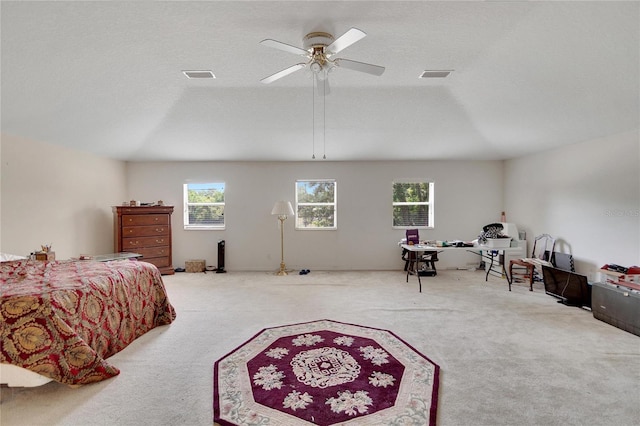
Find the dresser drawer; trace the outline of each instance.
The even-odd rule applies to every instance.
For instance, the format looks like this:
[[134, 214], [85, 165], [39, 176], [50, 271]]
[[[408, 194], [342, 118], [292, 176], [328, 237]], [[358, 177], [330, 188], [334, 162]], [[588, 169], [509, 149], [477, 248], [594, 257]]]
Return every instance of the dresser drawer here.
[[136, 253], [143, 255], [143, 260], [151, 258], [164, 257], [168, 257], [170, 250], [170, 246], [165, 246], [163, 247], [158, 247], [142, 248], [136, 249]]
[[170, 262], [168, 257], [163, 257], [159, 258], [143, 258], [139, 260], [150, 263], [154, 265], [159, 268], [163, 268], [170, 267]]
[[125, 227], [122, 228], [122, 237], [125, 238], [135, 237], [154, 236], [169, 236], [169, 226], [157, 225], [159, 226], [147, 226]]
[[123, 251], [131, 251], [140, 252], [132, 249], [151, 247], [160, 246], [169, 246], [170, 242], [168, 236], [157, 236], [155, 237], [149, 237], [127, 238], [123, 238], [123, 242], [122, 247]]
[[122, 226], [125, 227], [129, 226], [150, 225], [169, 225], [170, 216], [165, 214], [150, 214], [146, 215], [122, 215]]

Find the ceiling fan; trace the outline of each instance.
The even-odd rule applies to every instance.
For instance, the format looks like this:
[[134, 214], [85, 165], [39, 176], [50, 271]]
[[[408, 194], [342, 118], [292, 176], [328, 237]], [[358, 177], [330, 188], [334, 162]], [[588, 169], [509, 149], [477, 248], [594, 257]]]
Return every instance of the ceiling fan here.
[[271, 39], [262, 40], [260, 44], [305, 57], [307, 61], [293, 65], [260, 80], [263, 84], [269, 84], [294, 72], [304, 68], [309, 68], [318, 83], [318, 87], [324, 94], [328, 93], [328, 86], [327, 75], [335, 68], [345, 68], [373, 75], [380, 76], [385, 71], [384, 67], [342, 58], [331, 58], [336, 54], [365, 37], [366, 33], [356, 28], [352, 28], [336, 39], [331, 34], [324, 32], [312, 32], [303, 37], [303, 48], [301, 48]]

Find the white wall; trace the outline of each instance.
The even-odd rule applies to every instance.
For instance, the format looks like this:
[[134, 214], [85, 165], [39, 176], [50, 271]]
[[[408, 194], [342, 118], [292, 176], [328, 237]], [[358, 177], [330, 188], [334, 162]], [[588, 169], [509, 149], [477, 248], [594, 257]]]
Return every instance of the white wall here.
[[[166, 162], [158, 163], [136, 162], [127, 164], [128, 198], [148, 202], [162, 200], [168, 205], [176, 206], [172, 221], [173, 229], [173, 258], [175, 267], [184, 266], [184, 261], [190, 259], [205, 259], [208, 265], [217, 266], [217, 242], [223, 238], [226, 243], [225, 269], [230, 270], [277, 270], [280, 260], [280, 237], [276, 218], [269, 214], [276, 200], [294, 201], [296, 179], [333, 178], [337, 180], [338, 205], [337, 209], [338, 231], [294, 231], [293, 220], [285, 221], [285, 262], [290, 269], [332, 270], [361, 269], [385, 270], [401, 268], [400, 251], [396, 244], [404, 235], [404, 231], [391, 228], [391, 192], [393, 179], [427, 178], [435, 182], [435, 230], [421, 230], [421, 237], [440, 240], [475, 239], [484, 225], [498, 220], [502, 209], [503, 161], [365, 162], [329, 162], [318, 160], [306, 162]], [[187, 182], [203, 182], [226, 181], [226, 231], [183, 231], [182, 185]], [[464, 253], [442, 253], [438, 267], [468, 266], [479, 263], [475, 255]]]
[[573, 145], [529, 156], [506, 161], [504, 194], [508, 219], [524, 225], [530, 243], [535, 235], [546, 233], [561, 239], [561, 248], [576, 258], [576, 271], [589, 276], [606, 263], [615, 263], [625, 266], [640, 265], [640, 138], [637, 131]]
[[[0, 251], [16, 254], [27, 254], [45, 243], [52, 243], [58, 258], [68, 258], [83, 253], [107, 253], [113, 250], [112, 206], [127, 200], [156, 201], [160, 199], [177, 207], [173, 217], [174, 266], [183, 266], [186, 259], [205, 258], [209, 265], [217, 265], [217, 241], [225, 238], [227, 245], [226, 270], [276, 270], [279, 264], [280, 250], [277, 220], [269, 214], [274, 201], [281, 199], [294, 200], [295, 179], [334, 178], [338, 181], [338, 231], [294, 231], [292, 219], [285, 222], [285, 261], [290, 269], [396, 269], [402, 266], [396, 244], [404, 231], [391, 229], [391, 182], [395, 179], [427, 178], [435, 181], [436, 229], [420, 231], [422, 236], [429, 239], [474, 239], [484, 224], [498, 220], [501, 209], [506, 211], [508, 220], [527, 232], [528, 237], [547, 232], [560, 239], [562, 249], [575, 255], [578, 272], [588, 274], [606, 263], [640, 264], [640, 145], [637, 131], [570, 146], [508, 161], [358, 162], [212, 162], [124, 163], [48, 144], [3, 135], [1, 140]], [[227, 182], [227, 228], [223, 231], [183, 231], [182, 226], [182, 184], [189, 181], [218, 181]], [[439, 267], [469, 266], [478, 260], [472, 255], [445, 252], [440, 257]]]
[[2, 135], [1, 143], [0, 228], [0, 250], [5, 253], [25, 255], [40, 248], [41, 244], [52, 244], [58, 260], [85, 254], [109, 253], [113, 251], [113, 230], [111, 206], [126, 199], [126, 171], [124, 162], [97, 157], [93, 155], [45, 143]]

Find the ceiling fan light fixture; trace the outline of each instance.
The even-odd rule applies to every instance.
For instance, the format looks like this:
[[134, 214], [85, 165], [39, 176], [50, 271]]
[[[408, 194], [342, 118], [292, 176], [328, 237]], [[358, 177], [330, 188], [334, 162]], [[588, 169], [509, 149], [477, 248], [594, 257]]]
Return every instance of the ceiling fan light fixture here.
[[185, 76], [190, 79], [214, 79], [216, 78], [212, 71], [208, 70], [184, 70], [186, 71], [182, 71]]
[[319, 73], [322, 69], [322, 64], [319, 62], [315, 60], [313, 60], [310, 64], [309, 66], [310, 70], [314, 73]]
[[445, 78], [449, 76], [453, 71], [454, 70], [424, 70], [419, 76], [419, 78], [423, 79], [424, 78]]

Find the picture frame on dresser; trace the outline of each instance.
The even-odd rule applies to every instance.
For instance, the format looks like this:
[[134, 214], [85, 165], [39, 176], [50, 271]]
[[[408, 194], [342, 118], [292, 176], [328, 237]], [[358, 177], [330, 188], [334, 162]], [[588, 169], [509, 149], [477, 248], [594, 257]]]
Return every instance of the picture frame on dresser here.
[[114, 249], [115, 253], [126, 252], [134, 252], [143, 255], [140, 260], [154, 264], [164, 275], [175, 274], [172, 262], [172, 243], [171, 218], [174, 208], [173, 206], [113, 206], [114, 220]]

